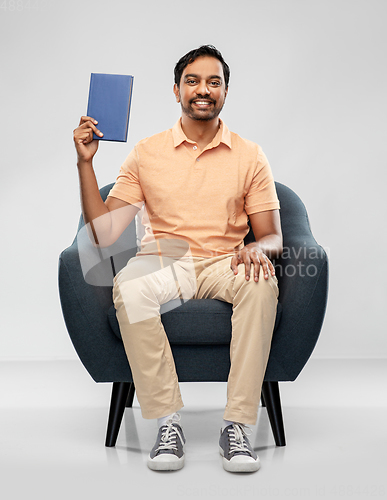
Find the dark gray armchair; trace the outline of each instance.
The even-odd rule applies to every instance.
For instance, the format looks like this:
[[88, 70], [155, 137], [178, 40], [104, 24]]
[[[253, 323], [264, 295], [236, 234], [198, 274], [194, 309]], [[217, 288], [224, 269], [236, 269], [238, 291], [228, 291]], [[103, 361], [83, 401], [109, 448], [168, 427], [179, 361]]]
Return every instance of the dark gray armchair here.
[[[281, 206], [281, 219], [284, 247], [283, 257], [274, 262], [280, 290], [276, 321], [270, 354], [262, 390], [262, 404], [266, 407], [277, 447], [286, 445], [278, 382], [295, 380], [311, 355], [321, 331], [326, 308], [328, 288], [328, 259], [325, 251], [315, 240], [311, 231], [305, 206], [297, 195], [283, 184], [275, 183]], [[136, 228], [134, 220], [127, 229], [125, 238], [133, 243], [112, 258], [107, 258], [90, 270], [90, 276], [85, 279], [82, 271], [76, 237], [70, 247], [62, 252], [59, 259], [59, 285], [60, 299], [66, 326], [78, 356], [95, 382], [112, 382], [113, 386], [105, 446], [115, 446], [125, 407], [132, 406], [135, 390], [130, 369], [121, 338], [112, 300], [112, 286], [92, 286], [93, 275], [118, 272], [136, 252]], [[214, 299], [190, 300], [161, 315], [174, 357], [179, 381], [183, 382], [198, 381], [227, 381], [230, 366], [229, 347], [231, 336], [231, 305]], [[100, 189], [103, 200], [108, 196], [112, 184]], [[246, 244], [254, 240], [251, 229], [245, 240]], [[84, 225], [82, 216], [78, 228], [78, 233]]]

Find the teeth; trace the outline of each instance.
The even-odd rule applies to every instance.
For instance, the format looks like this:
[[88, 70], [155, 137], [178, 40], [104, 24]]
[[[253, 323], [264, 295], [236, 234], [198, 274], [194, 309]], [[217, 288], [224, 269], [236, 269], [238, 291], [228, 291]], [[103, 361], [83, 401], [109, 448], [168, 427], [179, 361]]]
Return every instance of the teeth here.
[[201, 105], [206, 105], [211, 103], [208, 101], [195, 101], [195, 103]]

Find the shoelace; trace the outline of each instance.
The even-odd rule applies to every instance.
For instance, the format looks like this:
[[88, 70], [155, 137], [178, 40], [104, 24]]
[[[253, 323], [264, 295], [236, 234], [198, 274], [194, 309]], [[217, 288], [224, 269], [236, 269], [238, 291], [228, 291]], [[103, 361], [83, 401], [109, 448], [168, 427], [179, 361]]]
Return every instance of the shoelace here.
[[177, 450], [177, 445], [176, 441], [178, 435], [182, 443], [183, 439], [178, 429], [172, 425], [180, 421], [180, 415], [176, 413], [174, 419], [169, 419], [163, 427], [165, 427], [162, 433], [161, 438], [161, 442], [158, 447], [155, 451], [164, 450]]
[[235, 452], [246, 452], [250, 454], [251, 452], [246, 443], [245, 436], [251, 435], [252, 431], [248, 427], [243, 424], [234, 424], [228, 429], [228, 433], [230, 442], [230, 453]]

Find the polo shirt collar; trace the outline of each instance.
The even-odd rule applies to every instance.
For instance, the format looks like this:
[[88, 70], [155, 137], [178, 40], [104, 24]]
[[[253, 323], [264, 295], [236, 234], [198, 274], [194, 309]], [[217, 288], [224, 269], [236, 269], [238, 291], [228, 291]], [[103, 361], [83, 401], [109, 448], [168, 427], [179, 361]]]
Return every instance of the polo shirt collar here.
[[[231, 134], [228, 128], [221, 119], [219, 119], [220, 127], [216, 135], [211, 143], [207, 147], [208, 149], [217, 147], [220, 143], [224, 143], [226, 145], [231, 149]], [[189, 140], [184, 133], [181, 126], [181, 117], [175, 124], [172, 129], [172, 134], [175, 148], [185, 141], [189, 143], [193, 143], [193, 141]]]

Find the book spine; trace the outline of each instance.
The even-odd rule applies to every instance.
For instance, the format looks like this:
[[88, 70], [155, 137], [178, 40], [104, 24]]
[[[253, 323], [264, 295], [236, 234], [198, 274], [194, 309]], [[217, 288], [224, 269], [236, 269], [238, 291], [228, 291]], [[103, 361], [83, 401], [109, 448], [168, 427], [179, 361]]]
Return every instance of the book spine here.
[[131, 101], [132, 95], [133, 81], [134, 79], [131, 75], [130, 80], [130, 85], [128, 103], [127, 116], [126, 125], [125, 138], [127, 138], [129, 122], [130, 115]]
[[[89, 110], [91, 102], [91, 98], [93, 93], [94, 79], [94, 73], [91, 73], [90, 79], [89, 94], [88, 101], [88, 105], [87, 109]], [[93, 116], [92, 118], [94, 118]]]

